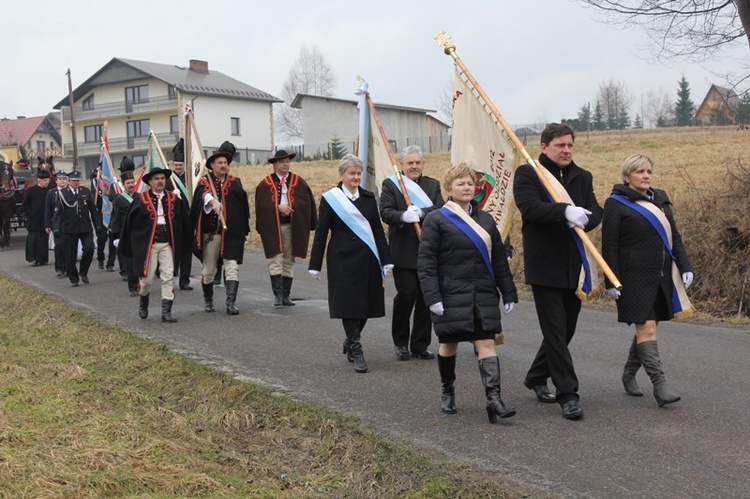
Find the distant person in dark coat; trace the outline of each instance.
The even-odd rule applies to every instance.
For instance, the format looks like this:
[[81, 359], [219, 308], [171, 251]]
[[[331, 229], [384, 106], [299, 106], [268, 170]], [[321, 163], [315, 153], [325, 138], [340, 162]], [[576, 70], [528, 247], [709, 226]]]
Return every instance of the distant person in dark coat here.
[[363, 168], [362, 160], [348, 153], [340, 160], [338, 169], [341, 180], [337, 186], [323, 194], [320, 204], [317, 229], [315, 233], [309, 264], [309, 273], [316, 279], [320, 279], [323, 257], [326, 252], [329, 312], [331, 318], [341, 318], [345, 332], [344, 352], [358, 374], [368, 372], [361, 343], [361, 334], [368, 319], [385, 316], [383, 276], [393, 268], [391, 255], [387, 245], [374, 194], [360, 187]]
[[[133, 171], [128, 170], [121, 173], [121, 180], [123, 185], [124, 191], [114, 197], [112, 215], [109, 227], [112, 241], [119, 243], [120, 235], [126, 220], [127, 214], [133, 202], [135, 194], [135, 181]], [[133, 297], [137, 296], [138, 286], [138, 279], [133, 268], [132, 262], [132, 258], [125, 256], [121, 251], [117, 251], [117, 256], [120, 268], [120, 274], [123, 279], [127, 281], [128, 285], [129, 296]]]
[[515, 409], [506, 406], [501, 398], [500, 364], [495, 349], [495, 335], [502, 332], [500, 305], [501, 294], [506, 313], [511, 313], [518, 298], [500, 234], [492, 217], [479, 209], [473, 199], [475, 191], [473, 170], [464, 164], [450, 168], [446, 173], [443, 188], [448, 200], [443, 207], [428, 214], [424, 222], [418, 257], [418, 272], [425, 303], [429, 306], [439, 343], [438, 363], [442, 386], [441, 410], [449, 415], [456, 412], [454, 388], [456, 355], [459, 342], [473, 342], [478, 354], [480, 372], [487, 400], [486, 409], [490, 423], [515, 415]]
[[642, 364], [653, 384], [653, 393], [660, 407], [681, 400], [668, 386], [662, 368], [657, 343], [657, 327], [659, 322], [671, 320], [677, 312], [685, 318], [693, 313], [685, 292], [694, 279], [693, 270], [672, 213], [671, 202], [664, 191], [653, 188], [651, 184], [654, 161], [644, 154], [633, 154], [625, 160], [621, 172], [623, 183], [615, 185], [611, 196], [605, 201], [602, 236], [602, 256], [623, 285], [621, 293], [607, 280], [608, 291], [617, 301], [618, 321], [635, 325], [636, 334], [632, 341], [622, 378], [626, 393], [636, 396], [643, 395], [636, 381], [635, 374]]
[[[424, 159], [421, 147], [412, 144], [403, 149], [401, 156], [401, 168], [404, 182], [411, 202], [410, 207], [406, 204], [398, 178], [395, 175], [383, 181], [380, 202], [380, 213], [383, 220], [388, 226], [388, 241], [395, 266], [393, 272], [397, 295], [393, 299], [393, 314], [391, 331], [397, 358], [402, 361], [409, 360], [411, 356], [422, 359], [434, 359], [434, 354], [427, 349], [431, 342], [432, 326], [428, 307], [424, 302], [417, 272], [417, 258], [419, 241], [414, 224], [422, 222], [427, 214], [443, 206], [444, 202], [438, 181], [424, 175]], [[414, 315], [412, 328], [410, 322], [412, 310]]]
[[[578, 393], [578, 381], [568, 345], [574, 336], [582, 302], [577, 293], [584, 259], [580, 252], [573, 226], [589, 231], [600, 225], [602, 210], [594, 195], [592, 175], [573, 162], [574, 131], [566, 124], [550, 123], [541, 134], [541, 153], [538, 160], [553, 187], [559, 188], [558, 195], [569, 198], [569, 202], [554, 203], [530, 164], [520, 165], [515, 174], [513, 191], [516, 204], [521, 214], [526, 284], [531, 285], [543, 340], [524, 382], [525, 386], [535, 392], [538, 402], [560, 404], [565, 419], [580, 419], [583, 415]], [[556, 388], [556, 396], [552, 396], [546, 386], [550, 376]]]
[[47, 193], [45, 208], [45, 229], [48, 234], [53, 234], [55, 263], [54, 264], [56, 275], [59, 279], [66, 276], [64, 245], [61, 233], [54, 233], [53, 228], [53, 224], [55, 208], [60, 191], [68, 188], [68, 180], [67, 173], [63, 171], [58, 171], [55, 177], [56, 187], [50, 188]]
[[[169, 181], [169, 188], [173, 189], [175, 194], [179, 194], [186, 212], [190, 214], [190, 197], [193, 191], [189, 192], [189, 182], [186, 170], [184, 151], [184, 139], [180, 139], [173, 148], [173, 156], [170, 165], [172, 170], [172, 174]], [[179, 290], [191, 291], [193, 288], [190, 284], [190, 279], [193, 257], [192, 248], [189, 244], [187, 247], [183, 248], [182, 255], [179, 256]]]
[[34, 266], [47, 265], [49, 257], [49, 237], [45, 225], [45, 216], [46, 202], [50, 177], [50, 173], [45, 170], [40, 170], [37, 175], [37, 184], [25, 190], [22, 205], [27, 218], [26, 260]]

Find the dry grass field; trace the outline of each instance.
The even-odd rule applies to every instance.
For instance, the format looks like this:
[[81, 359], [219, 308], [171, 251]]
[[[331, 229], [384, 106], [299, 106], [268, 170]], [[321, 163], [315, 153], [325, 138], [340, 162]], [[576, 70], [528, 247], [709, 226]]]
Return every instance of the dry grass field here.
[[[747, 273], [744, 263], [749, 261], [744, 234], [750, 234], [750, 224], [747, 220], [750, 179], [745, 179], [742, 164], [750, 168], [750, 131], [727, 127], [686, 127], [581, 133], [576, 138], [574, 156], [576, 162], [593, 173], [597, 198], [602, 205], [614, 184], [620, 182], [619, 171], [623, 160], [632, 153], [641, 152], [651, 155], [655, 160], [653, 185], [666, 190], [673, 203], [677, 222], [696, 270], [696, 281], [690, 292], [698, 311], [719, 318], [747, 317], [750, 308], [745, 297]], [[307, 180], [319, 200], [320, 194], [338, 181], [335, 161], [293, 162], [293, 169]], [[232, 171], [241, 178], [250, 196], [252, 206], [254, 189], [262, 177], [271, 171], [270, 165], [260, 166], [236, 165]], [[445, 170], [450, 166], [450, 154], [426, 155], [426, 174], [441, 180]], [[516, 212], [511, 235], [517, 254], [521, 256], [520, 216]], [[523, 282], [522, 258], [514, 258], [512, 264], [518, 286]], [[528, 152], [535, 158], [539, 153], [538, 137], [529, 137]], [[739, 237], [734, 243], [726, 240], [727, 228], [736, 228]], [[259, 238], [254, 232], [250, 237], [250, 246], [255, 249], [261, 248]], [[598, 245], [599, 229], [590, 235]]]

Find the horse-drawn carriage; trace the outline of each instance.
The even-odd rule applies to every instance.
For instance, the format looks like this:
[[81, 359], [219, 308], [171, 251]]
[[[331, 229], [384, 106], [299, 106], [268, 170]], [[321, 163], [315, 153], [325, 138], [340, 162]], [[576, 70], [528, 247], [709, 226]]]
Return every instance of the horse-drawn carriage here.
[[[8, 248], [10, 241], [10, 231], [27, 227], [27, 219], [22, 206], [25, 189], [33, 186], [36, 180], [35, 171], [30, 168], [15, 170], [12, 163], [0, 162], [0, 248]], [[39, 164], [36, 170], [45, 169], [54, 174], [54, 167], [51, 157], [46, 160], [38, 158]]]

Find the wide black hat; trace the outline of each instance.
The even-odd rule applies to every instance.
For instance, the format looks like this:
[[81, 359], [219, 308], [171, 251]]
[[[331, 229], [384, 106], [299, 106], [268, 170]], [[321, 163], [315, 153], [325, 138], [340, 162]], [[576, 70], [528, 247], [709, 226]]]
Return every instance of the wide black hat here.
[[121, 181], [124, 182], [127, 180], [131, 180], [134, 179], [134, 172], [132, 171], [125, 171], [121, 173]]
[[178, 142], [173, 148], [172, 153], [173, 151], [173, 161], [184, 162], [185, 157], [184, 152], [184, 139], [181, 138]]
[[29, 160], [25, 158], [22, 158], [18, 160], [16, 164], [19, 166], [28, 166], [29, 164]]
[[268, 162], [272, 164], [279, 160], [282, 160], [287, 158], [291, 159], [295, 157], [297, 153], [291, 152], [293, 153], [287, 153], [287, 151], [283, 150], [277, 150], [274, 156], [268, 158]]
[[51, 175], [49, 171], [45, 170], [39, 170], [37, 174], [37, 178], [40, 179], [47, 179], [51, 178]]
[[236, 153], [236, 148], [233, 144], [226, 140], [212, 155], [207, 158], [206, 162], [206, 166], [208, 169], [212, 169], [211, 163], [216, 159], [220, 157], [225, 157], [229, 163], [231, 163]]
[[164, 173], [167, 179], [172, 173], [171, 169], [165, 168], [155, 168], [144, 173], [143, 178], [143, 183], [149, 184], [150, 180], [155, 174]]
[[133, 171], [135, 170], [135, 165], [132, 159], [127, 157], [128, 156], [124, 156], [121, 161], [119, 168], [120, 172]]

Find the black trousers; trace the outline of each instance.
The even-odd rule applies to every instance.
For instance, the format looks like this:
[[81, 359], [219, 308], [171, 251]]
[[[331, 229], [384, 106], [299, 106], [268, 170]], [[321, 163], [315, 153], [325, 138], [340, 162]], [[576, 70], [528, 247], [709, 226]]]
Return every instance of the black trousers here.
[[[88, 276], [88, 271], [93, 260], [94, 250], [94, 237], [92, 232], [86, 233], [64, 234], [63, 238], [65, 250], [66, 272], [71, 283], [79, 283], [79, 274]], [[82, 257], [80, 263], [80, 272], [76, 267], [78, 243], [80, 240], [82, 247]]]
[[[424, 301], [419, 282], [417, 271], [412, 269], [394, 269], [393, 272], [395, 285], [397, 292], [393, 302], [392, 333], [394, 345], [399, 347], [410, 346], [411, 351], [421, 351], [426, 349], [431, 341], [431, 330], [432, 326], [428, 307]], [[410, 321], [413, 309], [414, 314], [413, 325], [410, 338]]]
[[190, 250], [183, 252], [180, 258], [179, 267], [179, 286], [182, 287], [189, 285], [192, 265], [193, 252]]
[[539, 323], [544, 338], [525, 380], [526, 385], [531, 386], [545, 383], [549, 376], [556, 388], [556, 398], [558, 403], [562, 405], [569, 400], [578, 398], [578, 382], [572, 358], [568, 346], [574, 335], [581, 306], [581, 301], [575, 294], [575, 290], [532, 285], [532, 289]]
[[108, 232], [106, 231], [102, 231], [102, 235], [97, 235], [97, 260], [103, 263], [105, 259], [105, 246], [109, 241], [108, 248], [108, 256], [106, 264], [107, 267], [113, 267], [114, 265], [117, 253], [117, 248], [113, 245], [113, 241]]
[[55, 246], [54, 250], [55, 264], [55, 271], [65, 272], [66, 270], [65, 252], [64, 243], [64, 237], [61, 235], [54, 235], [54, 240]]
[[39, 264], [47, 264], [49, 259], [49, 252], [48, 245], [49, 237], [46, 232], [28, 231], [26, 245], [26, 260], [29, 262], [35, 262]]

